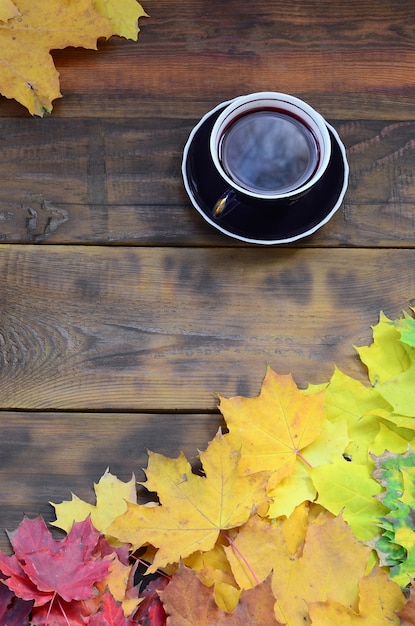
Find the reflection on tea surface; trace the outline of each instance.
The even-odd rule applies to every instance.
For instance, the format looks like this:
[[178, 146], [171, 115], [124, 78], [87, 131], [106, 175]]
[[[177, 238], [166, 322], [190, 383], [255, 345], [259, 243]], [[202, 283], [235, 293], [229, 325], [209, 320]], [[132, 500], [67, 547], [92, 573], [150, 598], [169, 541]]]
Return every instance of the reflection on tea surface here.
[[259, 110], [245, 114], [238, 119], [224, 132], [220, 147], [220, 158], [224, 169], [228, 175], [236, 184], [253, 193], [267, 195], [274, 195], [291, 191], [301, 186], [313, 175], [318, 164], [318, 147], [313, 134], [305, 125], [295, 118], [275, 110]]

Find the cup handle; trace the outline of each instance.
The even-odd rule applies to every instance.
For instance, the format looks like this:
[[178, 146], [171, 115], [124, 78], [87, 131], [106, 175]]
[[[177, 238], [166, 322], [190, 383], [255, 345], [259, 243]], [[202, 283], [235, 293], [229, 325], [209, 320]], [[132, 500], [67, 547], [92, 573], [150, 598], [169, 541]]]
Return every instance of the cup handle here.
[[235, 191], [232, 189], [227, 189], [217, 201], [214, 206], [212, 213], [215, 218], [219, 219], [227, 215], [237, 207], [241, 203], [237, 198]]

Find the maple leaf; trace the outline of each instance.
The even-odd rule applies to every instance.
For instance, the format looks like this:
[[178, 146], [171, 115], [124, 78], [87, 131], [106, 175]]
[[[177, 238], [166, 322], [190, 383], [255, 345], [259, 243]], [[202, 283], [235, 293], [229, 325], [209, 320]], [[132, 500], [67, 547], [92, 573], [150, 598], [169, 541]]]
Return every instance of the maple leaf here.
[[92, 597], [96, 591], [93, 585], [107, 575], [110, 563], [98, 560], [92, 554], [98, 543], [99, 535], [92, 525], [89, 519], [74, 525], [68, 535], [62, 540], [54, 540], [41, 517], [34, 519], [25, 518], [14, 533], [7, 533], [15, 553], [10, 556], [0, 555], [0, 569], [8, 577], [4, 582], [17, 596], [25, 600], [35, 600], [35, 606], [41, 606], [55, 600], [57, 595], [67, 602]]
[[112, 29], [112, 33], [132, 40], [137, 40], [139, 31], [138, 22], [141, 17], [146, 17], [147, 15], [142, 6], [135, 0], [93, 0], [95, 9], [103, 16], [109, 19]]
[[293, 474], [297, 459], [306, 464], [309, 463], [303, 455], [305, 448], [315, 441], [321, 431], [324, 418], [324, 390], [309, 395], [299, 390], [290, 375], [283, 376], [277, 374], [268, 368], [259, 396], [255, 398], [234, 397], [229, 399], [221, 398], [219, 407], [226, 421], [229, 431], [228, 437], [233, 448], [241, 450], [240, 469], [242, 473], [250, 474], [266, 470], [274, 472], [274, 483]]
[[389, 580], [387, 573], [375, 567], [370, 574], [359, 581], [359, 612], [330, 599], [325, 602], [311, 603], [310, 608], [311, 623], [317, 626], [332, 626], [339, 623], [343, 626], [382, 626], [386, 624], [399, 626], [401, 623], [397, 613], [405, 604], [404, 596], [397, 585]]
[[90, 626], [129, 626], [137, 623], [124, 617], [124, 613], [120, 604], [116, 602], [111, 593], [108, 592], [103, 595], [100, 611], [86, 619], [85, 623]]
[[[272, 588], [276, 599], [276, 617], [285, 624], [303, 624], [310, 623], [308, 609], [309, 603], [324, 602], [330, 599], [345, 606], [357, 606], [358, 596], [358, 581], [364, 576], [371, 550], [359, 542], [341, 516], [321, 522], [318, 517], [308, 526], [303, 546], [294, 554], [280, 541], [279, 551], [274, 563], [274, 571], [272, 579]], [[335, 620], [332, 624], [340, 623]]]
[[242, 592], [239, 603], [232, 613], [228, 614], [216, 605], [210, 589], [204, 586], [192, 570], [181, 565], [177, 573], [164, 591], [160, 594], [163, 605], [168, 616], [168, 626], [187, 626], [191, 625], [204, 626], [239, 626], [243, 625], [250, 626], [282, 626], [274, 617], [274, 608], [275, 598], [273, 597], [269, 580], [248, 591]]
[[374, 456], [375, 468], [372, 476], [386, 489], [378, 497], [390, 511], [377, 522], [383, 530], [383, 535], [371, 543], [378, 553], [380, 563], [389, 566], [391, 578], [404, 588], [415, 575], [415, 452], [409, 447], [405, 454], [398, 454], [387, 451], [378, 457]]
[[91, 0], [79, 0], [75, 3], [58, 0], [50, 0], [46, 3], [37, 3], [32, 0], [15, 0], [21, 15], [11, 19], [6, 23], [0, 23], [0, 92], [8, 98], [14, 98], [28, 108], [30, 113], [41, 116], [52, 108], [52, 101], [60, 96], [58, 75], [49, 50], [75, 46], [96, 49], [98, 37], [109, 38], [112, 33], [110, 22], [95, 11]]
[[146, 472], [147, 480], [143, 485], [150, 491], [157, 492], [160, 502], [160, 506], [148, 507], [129, 503], [127, 512], [114, 521], [108, 530], [109, 534], [136, 548], [148, 543], [158, 548], [155, 558], [148, 571], [153, 572], [169, 563], [175, 563], [196, 551], [208, 551], [213, 547], [220, 532], [239, 526], [246, 522], [266, 500], [265, 484], [268, 476], [262, 473], [251, 476], [241, 477], [238, 471], [239, 454], [231, 447], [226, 437], [219, 432], [205, 451], [199, 454], [205, 476], [199, 476], [193, 473], [189, 463], [183, 454], [174, 459], [150, 452], [148, 466]]
[[318, 467], [309, 471], [318, 492], [317, 502], [323, 506], [333, 514], [337, 515], [342, 512], [343, 517], [352, 528], [354, 533], [358, 539], [368, 541], [378, 534], [378, 519], [387, 512], [385, 506], [374, 497], [382, 491], [381, 486], [371, 477], [371, 468], [368, 464], [362, 465], [342, 459], [334, 463]]
[[393, 322], [385, 315], [381, 312], [378, 324], [372, 327], [373, 333], [373, 341], [370, 346], [358, 347], [357, 351], [362, 361], [367, 366], [370, 382], [375, 386], [380, 383], [386, 382], [407, 369], [410, 365], [411, 359], [408, 351], [401, 341], [400, 333], [396, 328]]
[[411, 582], [411, 586], [409, 589], [409, 597], [405, 605], [401, 610], [397, 612], [397, 614], [401, 621], [402, 626], [415, 626], [415, 599], [413, 583], [413, 579]]
[[29, 622], [29, 616], [33, 605], [33, 601], [25, 601], [19, 598], [4, 584], [0, 582], [0, 624], [8, 626], [28, 626]]
[[94, 489], [96, 496], [96, 505], [92, 505], [82, 500], [72, 493], [72, 501], [65, 501], [59, 504], [49, 503], [54, 507], [56, 515], [56, 520], [51, 524], [68, 532], [72, 526], [73, 522], [81, 521], [90, 516], [93, 526], [100, 532], [105, 533], [107, 528], [116, 518], [127, 510], [127, 502], [133, 503], [137, 502], [136, 482], [134, 474], [129, 482], [124, 482], [120, 480], [107, 469], [104, 474], [100, 479], [98, 483], [94, 484]]
[[[404, 317], [393, 322], [394, 327], [397, 329], [400, 334], [401, 340], [403, 342], [410, 346], [415, 347], [415, 318], [411, 317], [406, 313], [404, 311]], [[411, 308], [412, 312], [415, 313], [415, 308]]]
[[6, 22], [11, 19], [20, 15], [19, 11], [15, 4], [10, 0], [0, 0], [0, 21]]
[[373, 329], [373, 342], [371, 346], [358, 348], [359, 356], [368, 369], [370, 381], [377, 391], [392, 407], [395, 414], [415, 418], [413, 395], [413, 390], [415, 386], [415, 348], [412, 344], [414, 335], [415, 320], [406, 316], [401, 320], [392, 321], [381, 313], [379, 322]]

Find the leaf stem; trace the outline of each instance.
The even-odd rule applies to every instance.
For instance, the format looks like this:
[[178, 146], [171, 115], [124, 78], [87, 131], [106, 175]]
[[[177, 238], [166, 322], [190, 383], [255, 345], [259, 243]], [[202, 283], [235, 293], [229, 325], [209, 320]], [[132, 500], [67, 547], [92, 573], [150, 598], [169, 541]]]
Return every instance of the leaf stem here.
[[297, 450], [296, 449], [296, 454], [298, 457], [300, 459], [310, 468], [312, 469], [313, 467], [301, 453]]
[[229, 536], [229, 535], [222, 530], [221, 529], [221, 533], [225, 538], [229, 544], [232, 548], [242, 560], [246, 566], [254, 581], [255, 585], [259, 585], [260, 583], [253, 569], [245, 557], [233, 541]]
[[59, 599], [58, 597], [57, 602], [58, 604], [63, 616], [65, 620], [68, 625], [69, 626], [71, 626], [69, 620], [67, 616]]

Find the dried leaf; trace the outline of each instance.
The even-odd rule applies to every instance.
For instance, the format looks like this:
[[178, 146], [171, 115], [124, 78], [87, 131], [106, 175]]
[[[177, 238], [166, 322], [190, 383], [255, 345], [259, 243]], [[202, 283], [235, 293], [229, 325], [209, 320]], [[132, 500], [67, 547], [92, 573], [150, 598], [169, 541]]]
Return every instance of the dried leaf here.
[[142, 6], [135, 0], [93, 0], [94, 6], [97, 12], [108, 19], [111, 23], [112, 33], [132, 40], [137, 40], [139, 31], [138, 23], [138, 19], [147, 15]]
[[15, 4], [10, 0], [0, 0], [0, 21], [5, 22], [12, 18], [20, 15], [19, 11]]
[[93, 596], [96, 592], [94, 583], [104, 578], [108, 574], [109, 563], [98, 560], [92, 554], [98, 543], [99, 535], [92, 526], [89, 520], [75, 524], [68, 535], [63, 540], [54, 540], [41, 517], [34, 519], [24, 519], [14, 533], [8, 533], [15, 554], [11, 556], [0, 555], [0, 568], [7, 577], [5, 584], [19, 597], [25, 600], [34, 600], [36, 606], [41, 606], [55, 599], [56, 595], [68, 602], [72, 600], [82, 600]]
[[293, 554], [287, 548], [279, 550], [274, 563], [274, 573], [272, 579], [272, 590], [277, 599], [276, 608], [276, 616], [281, 622], [289, 624], [309, 624], [308, 605], [314, 602], [326, 602], [329, 598], [346, 606], [355, 606], [358, 598], [358, 581], [364, 575], [371, 550], [358, 541], [341, 517], [317, 523], [311, 523], [308, 527], [302, 549]]
[[324, 417], [324, 390], [308, 395], [298, 389], [291, 376], [280, 376], [268, 368], [259, 396], [255, 398], [234, 397], [229, 399], [221, 398], [220, 409], [225, 418], [229, 431], [229, 439], [233, 448], [241, 450], [240, 471], [246, 475], [265, 470], [275, 473], [274, 483], [293, 474], [297, 460], [307, 464], [304, 449], [316, 440], [322, 429]]
[[226, 437], [219, 433], [209, 445], [206, 451], [199, 454], [206, 476], [195, 476], [189, 463], [182, 453], [177, 459], [171, 459], [159, 454], [149, 453], [149, 462], [146, 472], [147, 482], [143, 483], [149, 491], [157, 492], [161, 506], [149, 507], [128, 503], [128, 510], [109, 527], [108, 532], [122, 542], [129, 543], [136, 548], [148, 543], [158, 548], [154, 561], [148, 572], [153, 572], [169, 563], [175, 563], [197, 551], [207, 551], [213, 548], [221, 530], [235, 528], [245, 523], [266, 500], [265, 486], [267, 477], [261, 473], [251, 476], [241, 477], [238, 472], [239, 455], [230, 445]]
[[359, 595], [358, 612], [329, 598], [326, 602], [311, 603], [310, 608], [311, 623], [316, 626], [332, 626], [337, 623], [343, 626], [382, 626], [386, 624], [399, 626], [401, 623], [397, 613], [405, 604], [405, 599], [397, 584], [390, 581], [387, 574], [376, 567], [367, 577], [362, 578], [359, 584]]
[[316, 501], [336, 516], [341, 512], [344, 518], [350, 526], [358, 539], [368, 541], [378, 534], [378, 519], [388, 511], [375, 497], [382, 491], [380, 486], [371, 476], [371, 468], [368, 464], [362, 465], [342, 459], [334, 463], [318, 467], [309, 471], [318, 493]]
[[111, 37], [112, 32], [110, 22], [95, 11], [91, 0], [79, 0], [75, 3], [58, 0], [50, 0], [46, 3], [36, 3], [31, 0], [16, 0], [20, 15], [0, 25], [0, 91], [4, 96], [15, 99], [27, 107], [30, 113], [41, 116], [52, 108], [52, 101], [60, 96], [58, 73], [54, 66], [49, 50], [75, 46], [96, 49], [98, 37]]
[[132, 626], [137, 623], [125, 618], [121, 605], [115, 601], [111, 593], [107, 592], [103, 596], [101, 607], [99, 612], [87, 618], [85, 623], [91, 626]]
[[105, 533], [107, 528], [116, 518], [127, 510], [127, 502], [133, 503], [137, 503], [136, 482], [134, 474], [129, 482], [124, 482], [120, 480], [107, 469], [103, 476], [100, 479], [98, 483], [94, 484], [94, 489], [96, 496], [96, 505], [92, 505], [78, 498], [76, 495], [72, 494], [72, 500], [63, 502], [59, 504], [50, 503], [55, 509], [56, 521], [51, 524], [68, 532], [72, 526], [73, 522], [81, 521], [90, 516], [93, 525], [100, 532]]
[[160, 595], [167, 614], [169, 626], [187, 626], [191, 625], [204, 626], [281, 626], [275, 619], [273, 607], [276, 599], [272, 596], [270, 581], [268, 580], [254, 588], [241, 594], [240, 602], [232, 614], [227, 614], [216, 605], [211, 590], [203, 585], [193, 571], [181, 565], [178, 572], [167, 587]]

